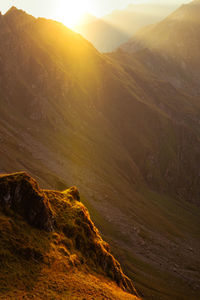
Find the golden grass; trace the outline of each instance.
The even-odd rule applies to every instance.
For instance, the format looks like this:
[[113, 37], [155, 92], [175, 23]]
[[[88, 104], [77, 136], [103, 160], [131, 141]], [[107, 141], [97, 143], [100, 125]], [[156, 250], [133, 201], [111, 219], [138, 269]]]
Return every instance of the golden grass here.
[[[0, 299], [114, 299], [136, 299], [136, 292], [131, 281], [123, 273], [119, 264], [114, 258], [110, 252], [109, 245], [103, 241], [97, 229], [91, 220], [88, 212], [84, 205], [75, 199], [79, 195], [77, 189], [74, 187], [64, 192], [41, 190], [37, 187], [47, 204], [51, 209], [54, 219], [54, 230], [50, 232], [43, 230], [37, 229], [26, 223], [25, 219], [12, 209], [0, 212]], [[23, 190], [24, 178], [27, 178], [27, 174], [17, 173], [7, 179], [21, 184], [21, 193]], [[34, 191], [36, 187], [35, 182], [36, 181], [32, 180]], [[28, 197], [26, 201], [32, 201]], [[2, 182], [6, 182], [6, 177]]]

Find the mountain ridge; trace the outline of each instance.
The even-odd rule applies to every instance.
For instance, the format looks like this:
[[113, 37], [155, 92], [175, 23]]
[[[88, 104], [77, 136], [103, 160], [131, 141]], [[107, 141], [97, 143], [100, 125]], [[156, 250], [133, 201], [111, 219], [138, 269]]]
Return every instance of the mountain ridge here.
[[174, 9], [170, 5], [163, 8], [163, 6], [158, 4], [144, 3], [146, 4], [134, 4], [127, 6], [127, 8], [120, 10], [114, 10], [109, 14], [97, 19], [92, 22], [88, 22], [87, 19], [76, 26], [75, 30], [79, 32], [96, 47], [99, 51], [104, 52], [109, 52], [113, 51], [117, 48], [123, 43], [127, 41], [132, 36], [134, 32], [146, 25], [154, 23], [160, 20]]
[[[176, 87], [183, 90], [188, 94], [199, 96], [198, 79], [198, 74], [200, 67], [198, 59], [199, 45], [198, 33], [200, 26], [198, 15], [200, 10], [199, 1], [194, 1], [190, 3], [183, 5], [162, 21], [154, 25], [142, 29], [138, 32], [125, 44], [120, 47], [120, 50], [131, 53], [141, 62], [141, 64], [146, 66], [149, 71], [164, 80], [169, 82]], [[165, 66], [163, 70], [161, 66]]]

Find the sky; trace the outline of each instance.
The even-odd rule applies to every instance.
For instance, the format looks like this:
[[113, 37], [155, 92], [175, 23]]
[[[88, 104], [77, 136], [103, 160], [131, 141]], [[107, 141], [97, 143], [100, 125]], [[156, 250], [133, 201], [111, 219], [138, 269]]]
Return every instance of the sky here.
[[191, 2], [187, 0], [122, 0], [0, 0], [0, 11], [4, 13], [12, 6], [16, 6], [37, 17], [44, 17], [52, 19], [57, 20], [72, 28], [85, 13], [89, 13], [98, 17], [108, 14], [112, 11], [118, 9], [122, 9], [130, 4], [151, 3], [156, 3], [166, 5], [173, 5], [175, 8], [184, 3]]

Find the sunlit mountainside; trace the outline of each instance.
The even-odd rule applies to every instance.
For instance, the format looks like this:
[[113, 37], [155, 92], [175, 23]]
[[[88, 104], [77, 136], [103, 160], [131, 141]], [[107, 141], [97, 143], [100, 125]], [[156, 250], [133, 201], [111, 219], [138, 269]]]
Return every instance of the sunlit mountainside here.
[[[198, 163], [200, 159], [200, 107], [197, 82], [199, 60], [197, 54], [200, 47], [199, 33], [200, 27], [198, 22], [187, 24], [183, 17], [178, 27], [175, 22], [172, 30], [168, 27], [170, 20], [178, 11], [153, 27], [161, 29], [160, 45], [157, 36], [157, 30], [147, 34], [154, 46], [135, 42], [139, 35], [149, 29], [143, 29], [132, 39], [115, 52], [103, 55], [90, 43], [80, 35], [70, 30], [60, 23], [42, 18], [37, 19], [14, 7], [0, 17], [0, 171], [5, 174], [25, 170], [38, 181], [42, 189], [26, 174], [11, 175], [11, 183], [7, 184], [7, 176], [0, 179], [4, 184], [0, 192], [0, 203], [4, 198], [4, 204], [13, 199], [14, 203], [7, 211], [0, 208], [0, 255], [0, 281], [3, 285], [0, 296], [3, 300], [12, 291], [20, 296], [34, 294], [36, 298], [48, 296], [45, 292], [50, 280], [49, 296], [60, 299], [71, 290], [77, 298], [89, 299], [97, 293], [100, 299], [134, 299], [135, 295], [125, 293], [122, 289], [131, 292], [113, 277], [113, 265], [105, 267], [95, 249], [82, 267], [78, 264], [87, 254], [89, 240], [94, 247], [96, 237], [109, 257], [113, 257], [103, 240], [110, 244], [112, 253], [122, 266], [121, 276], [129, 281], [124, 273], [129, 277], [141, 298], [157, 300], [196, 300], [200, 298], [200, 199], [200, 168]], [[56, 222], [49, 233], [29, 222], [27, 214], [21, 214], [16, 202], [26, 196], [15, 196], [24, 192], [23, 185], [16, 190], [16, 183], [22, 177], [29, 181], [30, 195], [39, 193], [41, 206], [48, 204]], [[185, 78], [187, 71], [191, 73], [190, 63], [196, 61], [192, 80], [177, 86], [171, 78]], [[186, 55], [189, 43], [187, 29], [195, 35], [196, 44], [191, 47], [195, 50], [192, 59]], [[182, 8], [187, 13], [196, 15], [200, 10], [197, 1]], [[76, 185], [81, 194], [81, 203], [74, 196], [71, 189], [64, 193], [59, 192]], [[185, 28], [185, 39], [179, 54], [178, 39], [182, 32], [179, 26]], [[94, 229], [92, 236], [86, 236], [87, 230], [84, 222]], [[22, 276], [20, 288], [18, 283], [11, 289], [10, 283]], [[83, 204], [88, 207], [94, 226]], [[71, 226], [69, 231], [64, 231], [65, 224]], [[78, 229], [82, 235], [76, 240]], [[12, 272], [19, 267], [19, 273]], [[85, 271], [91, 280], [85, 278]], [[74, 237], [67, 236], [74, 232]], [[185, 63], [181, 69], [182, 59]], [[45, 189], [58, 190], [53, 192]]]

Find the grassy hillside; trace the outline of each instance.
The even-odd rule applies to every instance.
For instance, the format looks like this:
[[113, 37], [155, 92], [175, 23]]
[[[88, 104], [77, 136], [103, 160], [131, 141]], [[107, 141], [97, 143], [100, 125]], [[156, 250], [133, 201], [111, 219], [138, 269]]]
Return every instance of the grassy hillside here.
[[1, 299], [46, 299], [95, 299], [138, 299], [132, 283], [123, 273], [119, 264], [110, 253], [109, 245], [103, 241], [98, 231], [91, 220], [88, 211], [80, 201], [79, 191], [74, 187], [63, 192], [53, 191], [42, 191], [35, 180], [25, 173], [18, 173], [0, 177], [0, 250], [1, 261], [0, 266], [0, 283], [1, 287], [0, 294]]
[[[199, 297], [199, 230], [199, 208], [192, 204], [199, 205], [200, 178], [198, 165], [200, 144], [199, 133], [199, 121], [200, 111], [197, 99], [189, 96], [167, 83], [149, 75], [148, 70], [135, 60], [123, 57], [118, 53], [111, 55], [102, 55], [88, 42], [59, 23], [43, 19], [36, 19], [14, 8], [1, 18], [0, 37], [0, 115], [0, 154], [0, 172], [9, 172], [26, 170], [38, 180], [42, 187], [62, 190], [74, 185], [79, 187], [81, 194], [102, 234], [112, 243], [115, 254], [124, 264], [127, 271], [138, 287], [141, 294], [150, 299], [171, 299], [172, 294], [177, 300], [189, 295], [191, 300]], [[187, 249], [186, 244], [191, 246], [192, 251]], [[180, 253], [178, 263], [176, 253]], [[187, 266], [183, 265], [187, 260]], [[192, 271], [188, 269], [192, 265]]]

